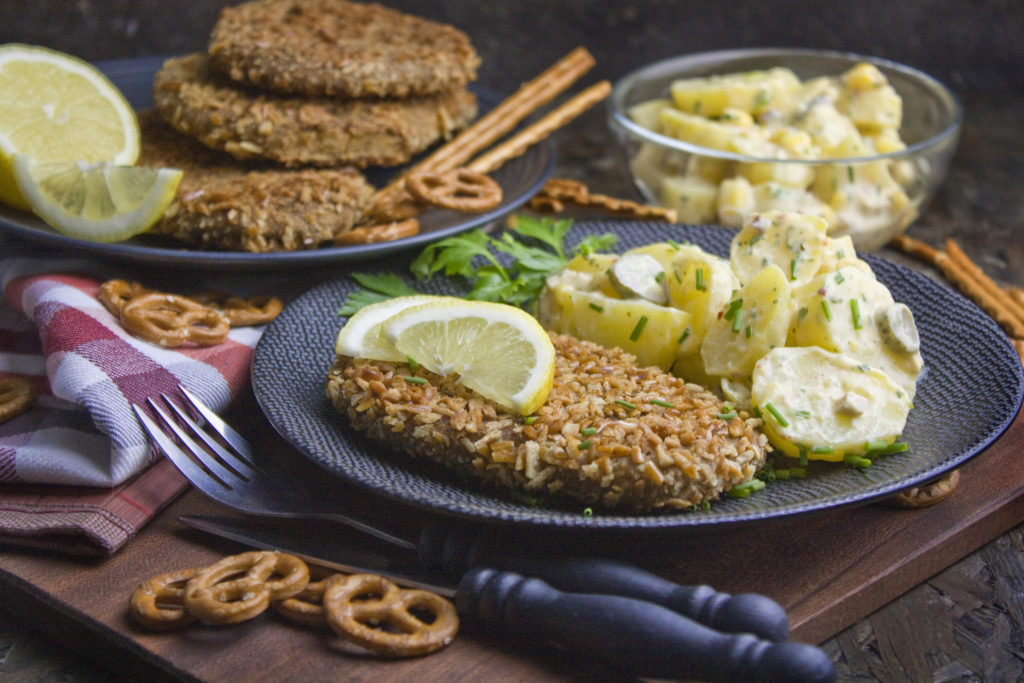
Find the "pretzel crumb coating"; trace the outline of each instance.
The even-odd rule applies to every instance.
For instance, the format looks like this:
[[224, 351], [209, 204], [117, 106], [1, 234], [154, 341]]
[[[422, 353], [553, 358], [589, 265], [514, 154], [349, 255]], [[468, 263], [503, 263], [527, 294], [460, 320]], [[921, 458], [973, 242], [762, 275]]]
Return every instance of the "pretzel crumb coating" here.
[[[538, 495], [550, 495], [604, 508], [635, 512], [685, 508], [718, 498], [722, 492], [751, 479], [766, 457], [767, 439], [758, 429], [761, 421], [744, 413], [727, 416], [722, 401], [709, 391], [653, 367], [639, 367], [634, 357], [618, 349], [608, 349], [564, 335], [551, 335], [556, 349], [554, 384], [545, 404], [529, 419], [506, 411], [461, 385], [455, 376], [442, 377], [407, 365], [338, 356], [329, 374], [326, 391], [335, 408], [361, 433], [400, 452], [435, 461], [491, 485]], [[421, 377], [426, 383], [407, 382], [409, 376]]]

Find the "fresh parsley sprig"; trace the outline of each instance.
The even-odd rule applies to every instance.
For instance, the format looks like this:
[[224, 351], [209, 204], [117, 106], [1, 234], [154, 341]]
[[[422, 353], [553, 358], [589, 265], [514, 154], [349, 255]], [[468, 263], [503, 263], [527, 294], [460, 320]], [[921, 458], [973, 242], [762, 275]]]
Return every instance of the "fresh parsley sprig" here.
[[[565, 247], [565, 239], [573, 221], [519, 216], [511, 229], [495, 237], [479, 229], [441, 240], [426, 247], [410, 265], [411, 274], [419, 281], [428, 280], [439, 273], [463, 280], [470, 287], [467, 298], [508, 304], [525, 307], [539, 295], [547, 276], [561, 268], [578, 254], [588, 254], [613, 248], [619, 240], [611, 233], [587, 236], [571, 248]], [[364, 306], [398, 296], [422, 293], [407, 284], [396, 274], [354, 273], [353, 278], [364, 288], [351, 293], [339, 311], [339, 315], [349, 316]]]

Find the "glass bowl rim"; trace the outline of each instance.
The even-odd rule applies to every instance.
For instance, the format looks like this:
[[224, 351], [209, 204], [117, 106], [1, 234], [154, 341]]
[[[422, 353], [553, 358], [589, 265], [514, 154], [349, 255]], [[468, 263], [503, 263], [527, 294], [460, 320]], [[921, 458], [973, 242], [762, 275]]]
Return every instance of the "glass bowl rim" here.
[[[958, 97], [939, 80], [918, 69], [890, 60], [847, 51], [798, 48], [745, 48], [692, 53], [679, 55], [648, 64], [626, 74], [615, 83], [608, 101], [608, 116], [613, 124], [642, 139], [676, 150], [707, 157], [739, 162], [810, 165], [852, 165], [884, 160], [896, 160], [914, 156], [937, 145], [959, 133], [963, 119], [963, 109]], [[688, 66], [692, 63], [713, 65], [714, 62], [746, 58], [769, 58], [773, 56], [820, 57], [856, 62], [866, 62], [901, 74], [921, 83], [948, 106], [949, 123], [932, 136], [896, 151], [871, 156], [816, 159], [783, 159], [768, 157], [757, 157], [696, 145], [652, 131], [632, 121], [623, 109], [624, 94], [637, 83], [672, 66]]]

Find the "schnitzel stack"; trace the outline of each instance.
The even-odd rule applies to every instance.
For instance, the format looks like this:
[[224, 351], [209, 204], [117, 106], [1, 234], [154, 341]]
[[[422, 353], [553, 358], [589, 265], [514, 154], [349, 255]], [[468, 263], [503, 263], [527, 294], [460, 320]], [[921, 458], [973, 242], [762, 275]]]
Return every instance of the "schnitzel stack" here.
[[[325, 0], [255, 0], [224, 9], [211, 33], [208, 51], [167, 60], [154, 78], [153, 103], [166, 125], [217, 153], [218, 169], [235, 168], [234, 211], [223, 211], [212, 230], [208, 212], [187, 198], [219, 176], [185, 165], [186, 175], [175, 206], [152, 231], [176, 236], [196, 246], [268, 251], [314, 248], [335, 240], [365, 219], [371, 203], [372, 188], [356, 169], [398, 166], [468, 125], [477, 115], [477, 102], [466, 85], [475, 79], [479, 58], [466, 35], [455, 28], [376, 5]], [[261, 221], [250, 218], [269, 202], [268, 187], [286, 187], [289, 174], [309, 191], [293, 194], [288, 209], [295, 215], [284, 230], [269, 219], [284, 218], [284, 212], [263, 212]], [[144, 135], [144, 162], [166, 156], [166, 139]], [[239, 180], [254, 168], [273, 175]], [[338, 209], [333, 220], [326, 218], [333, 205]], [[348, 185], [348, 197], [337, 194]]]

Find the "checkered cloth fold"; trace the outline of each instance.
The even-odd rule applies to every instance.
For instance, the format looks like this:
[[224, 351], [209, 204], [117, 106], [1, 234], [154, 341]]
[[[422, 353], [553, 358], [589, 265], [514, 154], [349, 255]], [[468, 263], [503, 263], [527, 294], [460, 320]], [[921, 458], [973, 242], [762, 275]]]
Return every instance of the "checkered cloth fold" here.
[[38, 385], [41, 394], [31, 411], [0, 424], [0, 542], [55, 548], [71, 552], [111, 553], [121, 546], [154, 514], [187, 488], [186, 480], [151, 447], [131, 408], [160, 393], [174, 394], [181, 383], [219, 412], [248, 385], [251, 356], [262, 328], [232, 328], [227, 341], [214, 347], [165, 349], [130, 336], [95, 297], [104, 278], [96, 265], [88, 261], [73, 263], [36, 258], [6, 258], [0, 261], [0, 377], [25, 376]]

